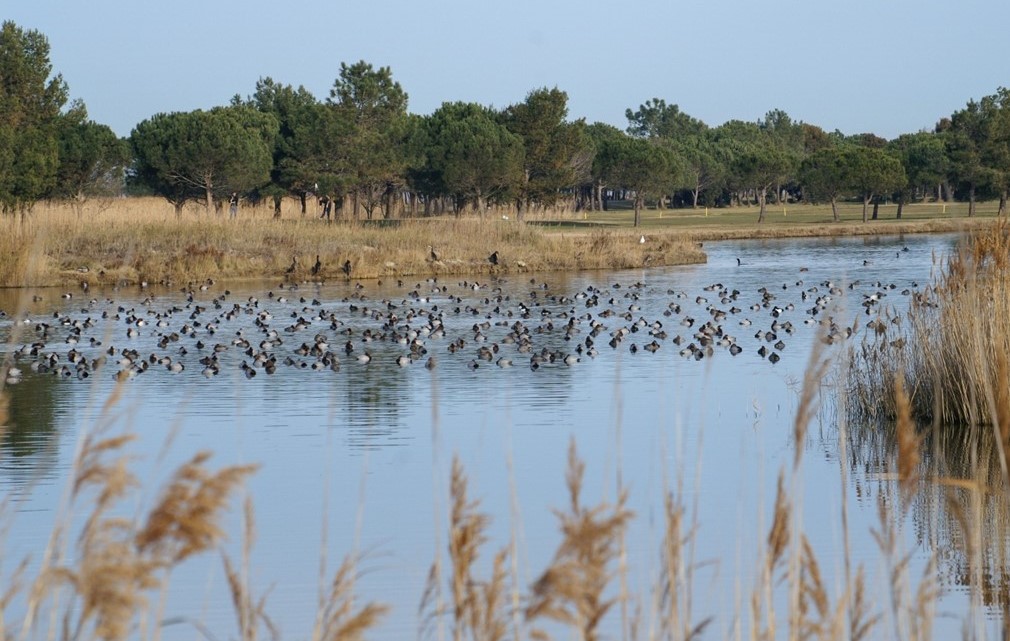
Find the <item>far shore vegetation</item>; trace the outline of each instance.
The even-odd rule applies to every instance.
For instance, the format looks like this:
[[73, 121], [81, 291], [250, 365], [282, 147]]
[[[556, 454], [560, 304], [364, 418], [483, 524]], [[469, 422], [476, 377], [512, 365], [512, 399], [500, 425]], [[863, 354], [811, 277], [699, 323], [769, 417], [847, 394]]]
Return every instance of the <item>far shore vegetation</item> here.
[[411, 218], [327, 222], [311, 211], [303, 216], [296, 200], [285, 200], [281, 218], [275, 218], [273, 206], [242, 207], [233, 219], [227, 214], [208, 216], [201, 207], [191, 206], [179, 217], [162, 198], [116, 198], [83, 213], [61, 202], [38, 203], [29, 216], [0, 218], [0, 287], [158, 284], [183, 287], [213, 280], [268, 279], [290, 283], [454, 275], [474, 277], [548, 271], [641, 268], [705, 262], [704, 242], [712, 240], [914, 233], [962, 230], [992, 221], [998, 204], [983, 203], [974, 219], [965, 218], [966, 205], [929, 203], [906, 206], [903, 219], [893, 220], [894, 207], [881, 207], [881, 219], [863, 225], [858, 203], [839, 205], [840, 223], [829, 223], [833, 214], [828, 206], [784, 205], [759, 226], [754, 207], [691, 210], [645, 209], [639, 228], [632, 228], [628, 211], [616, 207], [607, 212], [531, 211], [521, 223], [501, 208], [483, 216]]

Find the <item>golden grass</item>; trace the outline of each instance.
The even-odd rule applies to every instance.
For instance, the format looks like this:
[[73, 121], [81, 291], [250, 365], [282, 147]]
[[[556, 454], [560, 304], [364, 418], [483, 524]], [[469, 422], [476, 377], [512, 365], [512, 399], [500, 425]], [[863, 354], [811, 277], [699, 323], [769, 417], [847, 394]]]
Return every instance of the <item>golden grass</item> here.
[[193, 209], [178, 217], [162, 200], [148, 198], [119, 200], [106, 209], [80, 218], [69, 206], [40, 204], [29, 216], [0, 218], [0, 286], [152, 283], [193, 284], [209, 279], [283, 278], [291, 281], [454, 274], [490, 274], [515, 272], [636, 267], [704, 262], [704, 254], [689, 241], [663, 237], [642, 245], [637, 235], [617, 234], [607, 241], [605, 251], [580, 233], [557, 232], [499, 217], [400, 219], [389, 221], [328, 223], [313, 216], [290, 214], [275, 220], [267, 207], [244, 209], [235, 220]]

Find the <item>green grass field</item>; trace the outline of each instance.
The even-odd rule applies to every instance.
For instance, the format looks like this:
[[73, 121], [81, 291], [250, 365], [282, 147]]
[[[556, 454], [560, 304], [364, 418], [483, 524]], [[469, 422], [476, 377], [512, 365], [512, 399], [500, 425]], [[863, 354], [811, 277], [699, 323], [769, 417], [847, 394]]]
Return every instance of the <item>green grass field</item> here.
[[[757, 227], [758, 207], [680, 209], [646, 209], [642, 211], [642, 228], [654, 230], [665, 229], [719, 229]], [[767, 206], [765, 220], [760, 227], [779, 228], [808, 225], [862, 223], [862, 203], [838, 203], [840, 223], [833, 222], [830, 204], [813, 205], [805, 203]], [[554, 224], [564, 227], [628, 227], [632, 225], [633, 214], [629, 202], [618, 201], [610, 203], [609, 212], [581, 212], [557, 219], [547, 216], [540, 222], [548, 226]], [[953, 220], [967, 217], [968, 203], [937, 203], [930, 202], [904, 205], [901, 222]], [[869, 225], [895, 221], [897, 206], [893, 204], [879, 206], [877, 221], [870, 221]], [[996, 217], [998, 209], [998, 201], [976, 203], [976, 218]]]

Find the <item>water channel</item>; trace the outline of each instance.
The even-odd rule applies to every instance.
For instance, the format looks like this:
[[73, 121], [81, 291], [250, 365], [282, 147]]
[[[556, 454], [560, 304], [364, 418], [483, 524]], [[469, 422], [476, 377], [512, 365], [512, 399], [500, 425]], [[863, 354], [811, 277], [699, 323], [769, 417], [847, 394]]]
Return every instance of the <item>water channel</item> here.
[[[560, 538], [554, 509], [566, 506], [565, 467], [572, 438], [586, 464], [585, 503], [611, 500], [626, 487], [634, 517], [628, 533], [628, 585], [648, 617], [658, 564], [664, 490], [681, 482], [686, 504], [697, 510], [695, 612], [715, 619], [704, 638], [734, 638], [745, 621], [780, 470], [791, 465], [796, 447], [803, 451], [800, 521], [817, 554], [829, 588], [837, 586], [842, 569], [841, 503], [847, 501], [853, 561], [865, 565], [874, 591], [887, 586], [872, 528], [878, 528], [877, 499], [895, 492], [883, 472], [888, 450], [865, 437], [839, 462], [838, 420], [829, 387], [803, 443], [793, 443], [793, 422], [811, 351], [828, 328], [807, 321], [818, 297], [827, 297], [817, 319], [833, 317], [839, 336], [873, 318], [864, 314], [866, 296], [884, 294], [880, 304], [902, 310], [958, 239], [952, 235], [706, 243], [706, 265], [606, 273], [512, 274], [499, 279], [438, 278], [314, 284], [247, 283], [113, 290], [0, 292], [0, 336], [9, 352], [40, 340], [41, 324], [48, 326], [43, 352], [61, 355], [56, 374], [33, 372], [29, 355], [19, 362], [24, 380], [8, 387], [12, 416], [0, 450], [0, 491], [9, 498], [3, 559], [38, 558], [57, 518], [80, 434], [106, 424], [110, 434], [130, 430], [138, 436], [128, 450], [143, 488], [125, 509], [136, 512], [153, 500], [170, 470], [200, 450], [212, 450], [214, 465], [257, 463], [262, 466], [246, 485], [257, 513], [251, 584], [267, 596], [267, 611], [285, 639], [307, 638], [314, 619], [322, 549], [331, 570], [344, 554], [361, 554], [358, 596], [392, 606], [373, 638], [413, 639], [424, 621], [418, 610], [430, 566], [446, 545], [449, 463], [457, 455], [467, 472], [470, 493], [493, 518], [480, 569], [517, 532], [519, 582], [524, 591], [549, 564]], [[164, 615], [198, 620], [218, 638], [235, 638], [234, 615], [219, 556], [206, 555], [185, 563], [173, 575]], [[961, 583], [963, 559], [949, 552], [940, 559], [941, 591], [935, 633], [958, 633], [969, 610], [969, 592]], [[943, 500], [928, 500], [904, 525], [913, 570], [921, 570], [944, 531]], [[704, 324], [713, 320], [713, 308], [726, 314], [716, 321], [741, 349], [735, 356], [726, 344], [681, 355]], [[115, 405], [104, 408], [121, 370], [139, 365], [116, 364], [126, 346], [150, 365], [125, 383]], [[60, 374], [70, 348], [107, 363], [84, 379], [74, 367]], [[229, 553], [238, 556], [242, 511], [236, 500], [226, 519]], [[297, 348], [321, 341], [341, 360], [338, 372]], [[273, 375], [253, 363], [243, 339], [255, 353], [265, 339], [278, 360]], [[398, 365], [410, 348], [393, 336], [416, 331], [426, 353]], [[519, 321], [529, 330], [529, 352], [506, 338]], [[980, 614], [980, 625], [996, 631], [1000, 612], [995, 605]], [[91, 319], [75, 346], [66, 343], [74, 322]], [[215, 375], [199, 362], [220, 345]], [[183, 364], [182, 372], [150, 360], [151, 354]], [[601, 324], [591, 356], [585, 343], [597, 321]], [[442, 321], [445, 336], [428, 335], [435, 317]], [[619, 327], [629, 330], [615, 348], [608, 343]], [[174, 627], [164, 638], [194, 637]], [[606, 627], [616, 637], [617, 609]], [[6, 620], [17, 621], [17, 600]], [[531, 368], [534, 353], [545, 357]]]

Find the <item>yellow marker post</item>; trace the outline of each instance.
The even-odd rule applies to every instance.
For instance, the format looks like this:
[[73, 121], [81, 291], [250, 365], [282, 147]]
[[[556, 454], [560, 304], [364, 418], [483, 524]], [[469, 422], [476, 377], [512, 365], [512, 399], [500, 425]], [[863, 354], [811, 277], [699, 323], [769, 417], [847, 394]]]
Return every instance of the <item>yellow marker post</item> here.
[[709, 213], [708, 207], [706, 207], [705, 210], [705, 216], [708, 217]]
[[942, 213], [945, 214], [946, 212], [946, 206], [944, 203], [942, 206]]
[[787, 207], [783, 206], [783, 216], [785, 217], [787, 215], [786, 208]]

